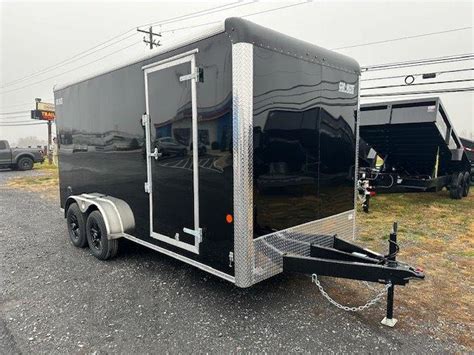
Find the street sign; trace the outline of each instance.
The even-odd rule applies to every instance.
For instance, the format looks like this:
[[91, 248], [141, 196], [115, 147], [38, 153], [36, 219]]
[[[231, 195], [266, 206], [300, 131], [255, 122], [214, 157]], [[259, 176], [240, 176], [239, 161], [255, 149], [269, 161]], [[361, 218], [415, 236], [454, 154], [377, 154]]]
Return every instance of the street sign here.
[[51, 121], [55, 119], [55, 112], [47, 111], [35, 110], [31, 110], [31, 117], [32, 119], [41, 120]]
[[55, 110], [55, 105], [51, 103], [42, 102], [38, 102], [37, 105], [37, 110], [44, 111], [54, 112]]
[[36, 110], [31, 110], [31, 118], [33, 119], [49, 121], [53, 121], [55, 118], [55, 108], [54, 104], [50, 103], [43, 102], [37, 101], [36, 104]]

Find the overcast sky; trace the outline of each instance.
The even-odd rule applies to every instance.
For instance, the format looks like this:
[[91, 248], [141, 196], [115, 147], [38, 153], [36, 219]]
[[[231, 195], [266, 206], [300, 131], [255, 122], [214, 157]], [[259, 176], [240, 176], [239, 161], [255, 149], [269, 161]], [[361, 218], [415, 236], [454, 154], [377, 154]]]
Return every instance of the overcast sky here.
[[[4, 127], [1, 123], [10, 122], [29, 121], [29, 113], [20, 112], [33, 109], [35, 96], [49, 102], [53, 96], [53, 86], [112, 66], [149, 51], [141, 41], [143, 35], [131, 32], [121, 37], [126, 39], [82, 58], [80, 53], [138, 26], [223, 5], [225, 2], [109, 2], [40, 2], [0, 1], [1, 62], [0, 81], [0, 138], [16, 141], [21, 137], [33, 135], [46, 138], [46, 126]], [[363, 66], [384, 63], [470, 53], [474, 52], [473, 19], [473, 1], [315, 1], [302, 5], [248, 17], [251, 21], [329, 49], [467, 27], [472, 28], [442, 34], [337, 50], [354, 58]], [[458, 134], [474, 137], [474, 92], [440, 94]], [[162, 31], [214, 21], [232, 16], [238, 16], [297, 3], [300, 1], [282, 2], [259, 2], [192, 19], [163, 25]], [[364, 73], [362, 79], [380, 76], [403, 75], [474, 67], [474, 60], [386, 71]], [[79, 59], [56, 69], [11, 84], [11, 82], [42, 70], [72, 57]], [[474, 79], [472, 70], [456, 73], [442, 74], [436, 80]], [[473, 81], [433, 86], [420, 86], [425, 89], [474, 86]], [[401, 79], [363, 82], [362, 87], [389, 84], [404, 84]], [[172, 42], [173, 37], [184, 35], [192, 30], [163, 33], [162, 45]], [[406, 88], [396, 88], [392, 91], [406, 91]], [[375, 89], [363, 93], [377, 93]], [[424, 80], [417, 78], [417, 83]]]

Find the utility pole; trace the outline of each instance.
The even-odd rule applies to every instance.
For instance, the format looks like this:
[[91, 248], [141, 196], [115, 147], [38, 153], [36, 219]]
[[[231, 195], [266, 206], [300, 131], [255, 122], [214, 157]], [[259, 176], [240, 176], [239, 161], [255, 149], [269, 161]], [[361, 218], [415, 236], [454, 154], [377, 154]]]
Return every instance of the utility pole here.
[[159, 33], [153, 33], [152, 26], [150, 26], [148, 31], [137, 28], [137, 31], [140, 32], [148, 34], [149, 39], [147, 40], [145, 36], [143, 38], [143, 42], [149, 44], [150, 51], [155, 46], [157, 47], [161, 45], [159, 41], [155, 41], [152, 36], [156, 36], [161, 37], [161, 34]]
[[[51, 149], [52, 141], [52, 121], [50, 120], [47, 121], [48, 133], [48, 138], [47, 151], [48, 161], [51, 166], [52, 163], [52, 153]], [[35, 98], [36, 108], [37, 111], [38, 109], [38, 105], [41, 101], [41, 98]]]

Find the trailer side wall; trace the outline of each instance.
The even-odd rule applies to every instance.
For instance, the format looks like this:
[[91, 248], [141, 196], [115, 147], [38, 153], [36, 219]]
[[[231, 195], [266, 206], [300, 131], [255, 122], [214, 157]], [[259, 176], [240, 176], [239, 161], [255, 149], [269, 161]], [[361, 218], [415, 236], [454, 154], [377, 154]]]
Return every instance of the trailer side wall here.
[[[234, 270], [229, 266], [229, 252], [233, 251], [233, 226], [226, 222], [226, 214], [233, 214], [232, 120], [231, 45], [227, 35], [222, 33], [160, 55], [66, 87], [55, 92], [57, 123], [57, 132], [59, 139], [60, 191], [61, 207], [63, 207], [68, 196], [96, 192], [122, 199], [129, 204], [134, 214], [136, 227], [133, 236], [179, 253], [232, 275]], [[197, 108], [198, 114], [199, 148], [205, 152], [199, 159], [200, 224], [203, 229], [203, 240], [198, 256], [149, 237], [149, 217], [148, 196], [143, 185], [147, 181], [145, 151], [145, 136], [140, 117], [146, 112], [143, 66], [195, 49], [200, 50], [196, 54], [196, 65], [204, 70], [204, 81], [197, 84]], [[178, 211], [180, 202], [188, 193], [192, 199], [192, 190], [184, 190], [171, 180], [160, 187], [160, 207], [163, 212], [163, 205], [169, 205], [167, 220], [172, 224], [173, 210]], [[185, 120], [172, 120], [166, 126], [154, 127], [156, 136], [160, 138], [163, 134], [187, 146], [188, 152], [193, 148], [189, 146], [190, 128], [183, 124]], [[182, 177], [190, 167], [185, 164], [169, 164], [164, 159], [158, 169], [171, 178], [182, 171]], [[168, 84], [163, 81], [162, 85], [165, 89]]]

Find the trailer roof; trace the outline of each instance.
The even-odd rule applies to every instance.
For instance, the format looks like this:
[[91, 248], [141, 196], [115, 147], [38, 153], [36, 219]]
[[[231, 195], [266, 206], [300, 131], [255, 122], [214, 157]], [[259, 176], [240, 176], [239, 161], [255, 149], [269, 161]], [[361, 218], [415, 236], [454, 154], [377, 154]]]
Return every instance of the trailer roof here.
[[354, 59], [304, 41], [297, 39], [237, 17], [231, 17], [217, 24], [176, 39], [170, 44], [152, 50], [146, 55], [141, 54], [115, 65], [108, 69], [94, 72], [90, 72], [82, 76], [54, 86], [53, 91], [60, 90], [72, 85], [146, 60], [201, 40], [211, 37], [220, 33], [226, 32], [232, 43], [238, 43], [240, 42], [251, 43], [256, 46], [264, 48], [312, 62], [323, 64], [337, 69], [356, 73], [360, 74], [360, 66]]

